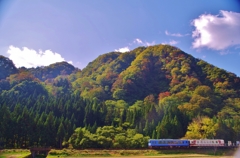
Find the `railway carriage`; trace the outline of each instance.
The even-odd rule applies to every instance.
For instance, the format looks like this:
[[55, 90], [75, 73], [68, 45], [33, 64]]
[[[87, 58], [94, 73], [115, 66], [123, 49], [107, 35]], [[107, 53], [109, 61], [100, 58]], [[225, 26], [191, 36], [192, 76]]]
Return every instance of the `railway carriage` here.
[[189, 140], [190, 144], [190, 147], [219, 147], [224, 146], [224, 140], [220, 139], [193, 139]]
[[185, 148], [189, 147], [189, 142], [188, 140], [174, 139], [150, 139], [148, 143], [148, 147], [151, 148]]

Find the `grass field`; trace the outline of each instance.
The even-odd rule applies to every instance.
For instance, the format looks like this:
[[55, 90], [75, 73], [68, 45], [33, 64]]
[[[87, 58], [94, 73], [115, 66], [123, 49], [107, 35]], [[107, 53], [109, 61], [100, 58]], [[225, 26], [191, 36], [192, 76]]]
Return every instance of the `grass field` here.
[[29, 155], [30, 155], [30, 151], [26, 149], [8, 149], [4, 150], [0, 150], [0, 158], [23, 158]]
[[[233, 149], [218, 149], [217, 151], [212, 149], [208, 149], [200, 150], [196, 149], [192, 150], [179, 150], [181, 149], [175, 150], [82, 150], [68, 149], [58, 150], [52, 149], [49, 153], [47, 157], [50, 158], [64, 158], [62, 157], [71, 158], [77, 158], [79, 157], [84, 158], [88, 158], [92, 157], [96, 158], [105, 157], [124, 158], [128, 158], [132, 157], [139, 158], [238, 158], [233, 156], [236, 151]], [[26, 158], [31, 157], [30, 155], [30, 151], [26, 149], [25, 150], [19, 149], [9, 149], [5, 150], [0, 150], [0, 158]]]

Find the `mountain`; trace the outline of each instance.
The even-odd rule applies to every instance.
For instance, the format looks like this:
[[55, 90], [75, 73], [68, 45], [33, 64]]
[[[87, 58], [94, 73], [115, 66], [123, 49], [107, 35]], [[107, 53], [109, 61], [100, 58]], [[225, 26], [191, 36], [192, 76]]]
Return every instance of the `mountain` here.
[[[0, 67], [1, 71], [2, 80], [0, 80], [0, 91], [1, 93], [4, 89], [5, 91], [1, 95], [6, 97], [10, 95], [14, 95], [12, 93], [16, 94], [21, 95], [21, 99], [32, 95], [33, 94], [36, 96], [41, 94], [42, 95], [48, 96], [48, 92], [49, 92], [54, 95], [58, 95], [65, 92], [69, 90], [69, 87], [65, 86], [64, 85], [65, 89], [60, 89], [56, 87], [62, 86], [62, 84], [66, 84], [69, 82], [64, 78], [74, 72], [81, 71], [70, 64], [66, 62], [60, 62], [49, 65], [49, 66], [33, 68], [28, 68], [22, 67], [18, 69], [15, 66], [11, 60], [5, 57], [1, 56], [0, 61], [2, 66]], [[44, 84], [45, 86], [42, 85]]]
[[18, 70], [15, 66], [11, 60], [1, 55], [0, 56], [0, 73], [1, 71], [0, 76], [0, 80], [3, 79], [4, 79], [10, 75], [18, 72]]
[[[101, 97], [98, 99], [111, 99], [124, 100], [133, 104], [137, 100], [142, 100], [149, 95], [152, 94], [156, 97], [162, 92], [168, 91], [173, 94], [184, 91], [193, 91], [197, 86], [204, 85], [209, 86], [214, 91], [220, 91], [221, 88], [228, 88], [233, 90], [234, 94], [224, 94], [226, 97], [239, 95], [239, 90], [240, 86], [239, 79], [235, 74], [227, 72], [224, 70], [216, 67], [202, 60], [197, 59], [175, 47], [164, 45], [160, 45], [156, 46], [151, 46], [146, 48], [141, 47], [126, 53], [120, 53], [114, 52], [105, 54], [100, 56], [88, 65], [82, 72], [79, 78], [78, 78], [72, 83], [79, 86], [73, 88], [80, 90], [83, 96], [94, 97], [98, 97], [93, 95], [94, 92], [99, 92]], [[226, 84], [225, 87], [221, 84]]]
[[37, 78], [42, 81], [46, 81], [44, 80], [55, 78], [60, 75], [69, 75], [75, 71], [77, 71], [77, 68], [76, 68], [72, 65], [66, 62], [60, 62], [52, 64], [51, 64], [48, 66], [33, 68], [31, 68], [27, 69], [23, 67], [19, 69], [21, 70], [25, 70], [29, 72], [35, 76]]
[[[99, 144], [96, 146], [104, 148], [108, 147], [115, 148], [121, 147], [121, 143], [115, 146], [116, 140], [131, 139], [140, 138], [145, 141], [145, 137], [154, 138], [219, 138], [232, 141], [240, 138], [239, 132], [240, 128], [240, 78], [233, 74], [192, 56], [175, 47], [167, 45], [157, 45], [146, 47], [139, 47], [126, 53], [112, 52], [101, 55], [86, 66], [82, 71], [65, 62], [56, 63], [49, 66], [28, 69], [24, 68], [17, 69], [9, 59], [1, 57], [3, 61], [11, 66], [3, 64], [0, 68], [4, 73], [0, 81], [0, 119], [2, 132], [0, 132], [0, 146], [10, 147], [14, 145], [18, 147], [29, 146], [36, 144], [61, 147], [62, 143], [66, 145], [70, 144], [76, 148], [92, 148], [91, 144]], [[119, 138], [107, 137], [111, 132]], [[131, 134], [126, 138], [122, 136], [124, 132]], [[12, 135], [19, 141], [14, 144]], [[23, 123], [26, 127], [25, 132], [21, 129]], [[16, 126], [8, 126], [9, 121]], [[117, 130], [123, 133], [116, 134]]]

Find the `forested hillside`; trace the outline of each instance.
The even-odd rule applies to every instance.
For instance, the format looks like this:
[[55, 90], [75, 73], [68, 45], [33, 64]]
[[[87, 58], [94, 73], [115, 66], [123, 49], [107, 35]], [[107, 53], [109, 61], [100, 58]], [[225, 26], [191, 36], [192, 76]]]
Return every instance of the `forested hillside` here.
[[233, 141], [240, 139], [240, 78], [234, 74], [214, 66], [202, 60], [197, 59], [175, 47], [167, 45], [158, 45], [146, 47], [140, 47], [126, 53], [112, 52], [101, 55], [82, 70], [77, 69], [65, 62], [58, 63], [45, 67], [27, 69], [22, 67], [17, 70], [12, 61], [0, 55], [0, 148], [26, 148], [33, 145], [48, 146], [59, 148], [65, 147], [84, 148], [141, 148], [146, 147], [148, 138], [220, 138]]

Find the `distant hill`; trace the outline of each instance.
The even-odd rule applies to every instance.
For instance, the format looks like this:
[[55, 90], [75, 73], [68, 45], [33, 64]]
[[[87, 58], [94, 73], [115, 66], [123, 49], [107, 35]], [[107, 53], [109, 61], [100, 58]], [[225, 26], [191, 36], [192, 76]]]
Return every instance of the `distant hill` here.
[[3, 79], [4, 79], [10, 75], [18, 72], [18, 70], [15, 66], [11, 60], [1, 55], [0, 56], [0, 80]]
[[20, 69], [20, 70], [24, 70], [28, 71], [34, 75], [34, 76], [42, 81], [46, 81], [44, 80], [55, 78], [60, 75], [69, 75], [75, 71], [77, 71], [77, 68], [76, 68], [72, 65], [66, 62], [57, 62], [59, 63], [50, 64], [52, 65], [42, 67], [32, 68], [27, 69], [23, 67], [21, 68]]

